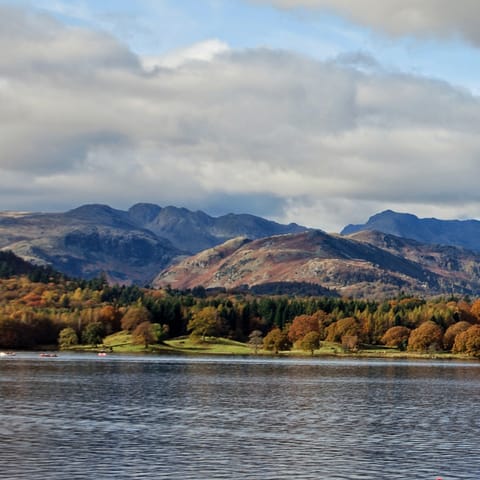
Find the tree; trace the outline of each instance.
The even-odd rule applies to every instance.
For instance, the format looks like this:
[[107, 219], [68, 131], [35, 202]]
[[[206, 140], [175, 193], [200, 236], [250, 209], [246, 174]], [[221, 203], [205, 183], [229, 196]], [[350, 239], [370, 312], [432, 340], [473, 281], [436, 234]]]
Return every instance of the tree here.
[[319, 332], [319, 325], [318, 318], [314, 316], [306, 315], [295, 316], [292, 323], [289, 328], [288, 332], [288, 336], [289, 340], [293, 343], [303, 339], [308, 333], [313, 332]]
[[461, 333], [467, 330], [471, 327], [471, 323], [464, 321], [460, 321], [450, 326], [445, 332], [443, 342], [445, 350], [452, 350], [456, 337]]
[[98, 313], [98, 320], [104, 325], [106, 333], [110, 334], [119, 330], [120, 326], [119, 315], [118, 310], [111, 305], [104, 305]]
[[194, 339], [201, 337], [204, 342], [206, 337], [206, 336], [214, 335], [217, 331], [217, 325], [220, 319], [218, 311], [215, 307], [211, 306], [203, 308], [196, 312], [194, 312], [191, 319], [188, 323], [187, 328], [191, 333], [191, 337]]
[[25, 324], [19, 320], [12, 318], [0, 318], [0, 347], [15, 348], [30, 347], [34, 344], [29, 341], [31, 336], [29, 330], [30, 330], [29, 325]]
[[474, 315], [479, 322], [480, 318], [480, 299], [477, 299], [472, 305], [470, 309], [470, 313]]
[[466, 330], [460, 333], [456, 336], [453, 348], [453, 353], [464, 353], [475, 356], [480, 356], [480, 325], [476, 324], [471, 326]]
[[409, 328], [402, 326], [395, 326], [388, 329], [382, 337], [380, 342], [389, 347], [396, 347], [403, 351], [406, 348], [411, 331]]
[[327, 336], [327, 341], [334, 342], [340, 342], [343, 336], [358, 336], [360, 331], [360, 327], [359, 323], [355, 318], [351, 317], [347, 317], [339, 320], [333, 323], [326, 328]]
[[154, 328], [154, 324], [148, 321], [144, 321], [136, 327], [132, 334], [132, 342], [135, 344], [144, 344], [145, 348], [148, 348], [149, 345], [158, 341], [158, 330]]
[[59, 334], [58, 341], [59, 346], [62, 350], [78, 344], [78, 336], [74, 329], [70, 327], [68, 327], [61, 330]]
[[105, 335], [105, 330], [103, 324], [99, 322], [95, 322], [88, 324], [82, 333], [82, 340], [84, 344], [88, 344], [96, 346], [102, 342]]
[[314, 350], [319, 348], [320, 346], [320, 334], [316, 331], [310, 331], [304, 336], [302, 340], [300, 340], [300, 346], [303, 351], [309, 351], [313, 357], [314, 353]]
[[443, 339], [443, 333], [441, 328], [434, 322], [429, 320], [423, 323], [411, 332], [408, 343], [408, 350], [413, 351], [422, 351], [424, 352], [433, 350], [434, 351], [442, 349]]
[[269, 332], [265, 337], [263, 341], [264, 348], [267, 350], [272, 351], [277, 354], [282, 350], [287, 350], [291, 347], [287, 335], [278, 328], [275, 328]]
[[254, 349], [254, 353], [256, 354], [258, 353], [258, 349], [263, 345], [263, 339], [262, 332], [259, 330], [254, 330], [250, 333], [249, 338], [248, 345]]
[[121, 321], [121, 328], [129, 332], [133, 332], [137, 326], [144, 322], [151, 320], [151, 315], [147, 308], [141, 305], [129, 307]]

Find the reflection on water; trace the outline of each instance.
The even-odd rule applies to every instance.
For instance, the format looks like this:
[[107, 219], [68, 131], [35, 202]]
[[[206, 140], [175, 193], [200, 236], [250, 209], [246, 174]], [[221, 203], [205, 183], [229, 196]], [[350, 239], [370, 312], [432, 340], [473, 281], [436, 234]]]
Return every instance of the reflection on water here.
[[2, 403], [0, 418], [0, 478], [21, 479], [182, 479], [434, 479], [439, 476], [446, 480], [480, 478], [480, 459], [476, 453], [480, 429], [476, 406], [480, 391], [480, 364], [434, 362], [326, 360], [269, 360], [202, 358], [109, 357], [102, 359], [86, 355], [64, 355], [56, 359], [41, 359], [24, 353], [12, 359], [0, 360], [0, 396]]

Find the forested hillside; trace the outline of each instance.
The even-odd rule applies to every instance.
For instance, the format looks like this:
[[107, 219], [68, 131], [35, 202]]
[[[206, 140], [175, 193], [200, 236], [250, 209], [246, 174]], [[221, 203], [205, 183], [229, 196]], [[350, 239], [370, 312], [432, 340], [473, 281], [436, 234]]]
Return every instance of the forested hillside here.
[[[32, 279], [25, 275], [9, 275], [27, 267], [20, 261], [8, 255], [2, 257], [2, 268], [13, 270], [0, 281], [0, 347], [7, 348], [74, 347], [79, 344], [101, 345], [106, 336], [121, 331], [130, 334], [133, 340], [147, 345], [186, 335], [200, 343], [207, 337], [224, 337], [237, 340], [272, 351], [285, 350], [294, 347], [314, 351], [320, 343], [339, 345], [345, 351], [356, 351], [372, 345], [383, 345], [401, 350], [420, 352], [439, 352], [444, 351], [474, 355], [480, 353], [480, 300], [474, 301], [452, 297], [429, 300], [406, 296], [382, 302], [317, 296], [255, 296], [249, 293], [221, 293], [208, 296], [202, 287], [187, 291], [141, 289], [135, 286], [110, 286], [101, 278], [86, 282], [54, 276]], [[35, 266], [29, 274], [37, 271]]]

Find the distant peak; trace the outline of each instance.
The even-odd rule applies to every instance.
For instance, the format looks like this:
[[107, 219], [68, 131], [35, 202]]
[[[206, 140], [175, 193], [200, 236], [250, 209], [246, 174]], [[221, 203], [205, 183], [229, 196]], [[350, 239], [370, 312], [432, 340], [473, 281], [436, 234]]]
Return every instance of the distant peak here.
[[156, 218], [162, 209], [157, 205], [149, 203], [137, 203], [131, 207], [128, 211], [129, 217], [138, 222], [145, 223], [150, 222]]
[[68, 211], [67, 213], [72, 214], [79, 214], [108, 213], [112, 213], [116, 211], [108, 205], [104, 204], [86, 204]]
[[370, 222], [370, 221], [379, 219], [384, 218], [404, 218], [417, 219], [419, 218], [415, 215], [408, 213], [396, 212], [390, 209], [388, 209], [376, 214], [375, 214], [370, 217], [368, 221]]
[[152, 203], [145, 202], [135, 203], [132, 207], [130, 207], [129, 211], [137, 209], [146, 209], [157, 210], [162, 208], [157, 205]]

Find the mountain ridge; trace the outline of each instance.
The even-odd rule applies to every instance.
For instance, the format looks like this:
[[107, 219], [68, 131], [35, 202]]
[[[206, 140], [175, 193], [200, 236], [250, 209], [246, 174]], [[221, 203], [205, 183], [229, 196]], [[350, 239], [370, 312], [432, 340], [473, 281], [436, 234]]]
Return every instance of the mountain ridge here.
[[394, 235], [400, 237], [409, 238], [424, 243], [457, 246], [480, 252], [480, 221], [472, 219], [468, 220], [442, 220], [434, 218], [420, 218], [415, 215], [408, 213], [401, 213], [390, 210], [386, 210], [370, 217], [366, 223], [354, 225], [352, 224], [348, 225], [341, 231], [341, 235], [349, 235], [364, 230], [374, 231], [374, 230]]
[[22, 212], [0, 212], [0, 249], [12, 251], [24, 259], [39, 265], [50, 265], [67, 275], [88, 278], [104, 273], [111, 282], [144, 284], [150, 282], [160, 270], [166, 267], [176, 258], [196, 253], [242, 234], [255, 238], [281, 232], [301, 231], [306, 228], [295, 224], [285, 225], [251, 215], [240, 215], [230, 214], [219, 217], [212, 217], [201, 211], [193, 212], [187, 209], [172, 206], [162, 207], [146, 203], [137, 203], [128, 210], [119, 210], [103, 204], [88, 204], [63, 212], [56, 213]]
[[[457, 254], [455, 265], [436, 265], [434, 258], [429, 263], [422, 258], [421, 244], [392, 236], [388, 241], [394, 245], [396, 241], [404, 245], [404, 252], [400, 247], [387, 249], [380, 246], [380, 241], [352, 238], [313, 230], [301, 233], [281, 235], [250, 241], [238, 239], [202, 252], [169, 267], [159, 274], [153, 282], [154, 286], [161, 287], [169, 285], [174, 288], [187, 289], [200, 285], [214, 289], [222, 286], [232, 290], [244, 286], [251, 288], [267, 284], [281, 283], [314, 284], [342, 295], [351, 296], [370, 296], [374, 297], [396, 295], [402, 290], [417, 294], [449, 293], [453, 282], [456, 292], [470, 293], [480, 290], [480, 270], [469, 282], [465, 282], [466, 274], [462, 269], [480, 261], [480, 256], [454, 247], [447, 247]], [[411, 253], [410, 258], [405, 254], [410, 250], [420, 250], [418, 254]], [[458, 274], [460, 281], [456, 282], [454, 272]], [[430, 247], [424, 246], [426, 257]], [[460, 262], [462, 253], [468, 257]], [[448, 259], [448, 252], [443, 256]], [[458, 266], [457, 272], [453, 267]]]
[[[201, 285], [207, 288], [246, 289], [253, 291], [316, 292], [335, 295], [386, 297], [405, 291], [420, 295], [432, 295], [445, 293], [480, 294], [480, 252], [463, 246], [441, 245], [441, 241], [452, 240], [449, 227], [454, 224], [457, 236], [464, 240], [458, 229], [476, 229], [480, 224], [476, 221], [444, 221], [433, 219], [421, 219], [411, 214], [399, 214], [390, 210], [372, 216], [367, 229], [362, 225], [348, 226], [339, 234], [328, 234], [322, 230], [306, 228], [296, 224], [283, 225], [254, 215], [234, 214], [213, 217], [203, 212], [172, 206], [163, 207], [149, 203], [137, 203], [125, 211], [101, 204], [86, 204], [62, 213], [0, 212], [0, 250], [10, 250], [24, 259], [40, 265], [48, 265], [69, 276], [89, 279], [104, 273], [111, 283], [169, 285], [175, 288], [186, 289]], [[372, 229], [378, 225], [395, 230], [400, 236]], [[431, 242], [408, 238], [411, 232]]]

